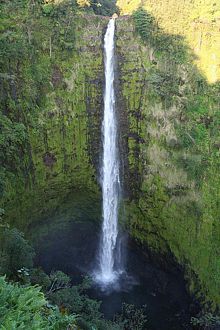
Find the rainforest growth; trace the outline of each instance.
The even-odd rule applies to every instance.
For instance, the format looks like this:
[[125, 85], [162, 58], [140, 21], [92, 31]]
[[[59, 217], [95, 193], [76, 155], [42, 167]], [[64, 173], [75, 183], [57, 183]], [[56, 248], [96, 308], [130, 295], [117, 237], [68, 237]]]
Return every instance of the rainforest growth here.
[[[131, 1], [97, 0], [2, 0], [0, 6], [0, 228], [0, 329], [99, 329], [150, 330], [171, 329], [170, 318], [174, 317], [173, 329], [216, 329], [220, 324], [219, 310], [220, 306], [220, 130], [220, 4], [214, 0], [157, 0]], [[104, 38], [109, 21], [113, 13], [115, 22], [114, 49], [114, 100], [117, 135], [116, 143], [120, 181], [118, 215], [120, 237], [127, 246], [127, 279], [134, 278], [129, 272], [136, 262], [128, 257], [137, 250], [142, 262], [153, 267], [152, 274], [157, 274], [160, 289], [149, 292], [149, 300], [136, 304], [138, 298], [121, 300], [119, 311], [109, 318], [102, 309], [102, 298], [96, 299], [91, 271], [79, 271], [84, 275], [78, 281], [77, 274], [69, 273], [55, 267], [48, 271], [45, 266], [49, 259], [41, 263], [39, 242], [45, 241], [45, 252], [50, 249], [53, 237], [65, 240], [57, 234], [70, 231], [69, 223], [73, 225], [72, 237], [78, 249], [78, 236], [83, 253], [78, 252], [83, 264], [84, 256], [94, 254], [94, 265], [102, 218], [101, 205], [103, 199], [101, 185], [102, 174], [104, 99], [106, 84]], [[173, 298], [168, 297], [172, 273], [184, 278], [184, 305], [180, 304], [182, 312], [162, 309], [152, 312], [153, 300], [164, 298], [170, 306]], [[90, 240], [95, 242], [89, 252], [85, 247]], [[71, 246], [62, 246], [64, 255], [71, 250]], [[164, 319], [160, 328], [154, 321], [158, 318]], [[172, 304], [177, 306], [181, 299], [175, 298]], [[167, 280], [162, 279], [165, 273], [170, 275]]]

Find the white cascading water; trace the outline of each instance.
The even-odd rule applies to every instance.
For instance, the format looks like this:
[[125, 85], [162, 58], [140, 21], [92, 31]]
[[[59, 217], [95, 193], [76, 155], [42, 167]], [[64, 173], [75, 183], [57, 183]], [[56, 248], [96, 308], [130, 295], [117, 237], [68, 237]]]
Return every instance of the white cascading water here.
[[118, 218], [119, 196], [120, 187], [119, 168], [118, 150], [117, 143], [117, 126], [115, 110], [114, 72], [114, 45], [115, 23], [115, 19], [111, 19], [108, 25], [104, 40], [105, 58], [105, 87], [104, 108], [103, 131], [103, 150], [102, 173], [102, 186], [103, 208], [103, 217], [102, 234], [99, 255], [99, 268], [96, 274], [96, 280], [105, 285], [109, 284], [115, 281], [118, 273], [115, 266], [117, 255], [116, 251], [118, 232]]

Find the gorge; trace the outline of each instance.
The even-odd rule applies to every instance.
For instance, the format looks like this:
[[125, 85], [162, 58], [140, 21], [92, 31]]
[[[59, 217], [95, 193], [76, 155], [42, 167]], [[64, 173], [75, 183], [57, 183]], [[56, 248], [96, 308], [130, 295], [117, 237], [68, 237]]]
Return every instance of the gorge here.
[[[103, 301], [101, 308], [107, 318], [119, 313], [123, 302], [136, 305], [139, 309], [146, 303], [147, 325], [143, 329], [202, 329], [210, 312], [216, 325], [219, 321], [220, 291], [220, 273], [219, 250], [220, 244], [219, 199], [220, 195], [219, 158], [220, 143], [219, 124], [220, 91], [219, 56], [219, 5], [213, 0], [186, 0], [184, 4], [173, 0], [117, 1], [121, 15], [116, 19], [114, 45], [115, 66], [110, 66], [107, 74], [107, 59], [104, 55], [104, 41], [110, 17], [93, 14], [102, 7], [80, 7], [73, 1], [14, 1], [2, 3], [1, 23], [0, 94], [1, 113], [0, 118], [0, 189], [1, 195], [0, 214], [1, 220], [0, 239], [0, 273], [24, 285], [16, 270], [42, 267], [47, 274], [59, 269], [71, 277], [71, 283], [79, 284], [82, 276], [95, 273], [102, 283], [108, 282], [125, 268], [114, 261], [119, 227], [128, 236], [126, 269], [132, 278], [125, 288], [119, 279], [120, 290], [106, 294], [94, 285], [88, 290], [89, 297]], [[33, 267], [21, 262], [13, 272], [7, 272], [4, 267], [8, 259], [3, 244], [7, 232], [17, 227], [35, 248], [36, 254]], [[106, 102], [114, 108], [117, 123], [105, 117]], [[55, 304], [71, 312], [78, 313], [56, 296]], [[102, 137], [106, 128], [114, 132], [106, 147]], [[105, 220], [110, 219], [111, 214], [112, 223], [104, 222], [102, 238], [100, 237], [102, 216]], [[191, 316], [197, 318], [197, 326], [190, 321]], [[48, 300], [52, 299], [52, 294], [45, 293]], [[107, 91], [114, 90], [114, 95], [107, 95]], [[100, 174], [101, 166], [107, 171]], [[106, 88], [107, 80], [112, 87]], [[94, 319], [87, 328], [91, 329]]]

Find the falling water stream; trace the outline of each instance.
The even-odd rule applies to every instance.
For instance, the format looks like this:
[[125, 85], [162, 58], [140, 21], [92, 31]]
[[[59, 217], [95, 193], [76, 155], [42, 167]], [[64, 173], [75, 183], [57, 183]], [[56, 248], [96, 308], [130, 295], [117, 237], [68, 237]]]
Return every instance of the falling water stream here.
[[105, 36], [104, 42], [105, 58], [105, 85], [104, 108], [103, 131], [103, 155], [101, 177], [102, 175], [103, 218], [102, 233], [99, 251], [99, 267], [95, 277], [97, 282], [99, 282], [104, 285], [107, 285], [114, 282], [118, 277], [120, 270], [116, 266], [118, 253], [117, 253], [118, 223], [118, 213], [120, 189], [119, 164], [117, 141], [117, 125], [115, 109], [114, 72], [114, 45], [115, 23], [115, 19], [110, 19]]
[[[95, 225], [96, 219], [100, 217], [101, 209], [101, 203], [93, 194], [76, 192], [71, 194], [48, 219], [43, 219], [36, 222], [36, 226], [30, 228], [37, 253], [35, 264], [42, 267], [48, 274], [54, 269], [63, 271], [71, 277], [73, 284], [81, 283], [81, 276], [93, 273], [95, 282], [93, 287], [88, 292], [89, 296], [102, 301], [101, 310], [107, 318], [112, 319], [115, 314], [121, 312], [121, 307], [124, 302], [139, 307], [147, 305], [148, 329], [155, 330], [174, 330], [191, 329], [189, 309], [190, 301], [185, 289], [184, 279], [178, 270], [175, 274], [164, 271], [153, 265], [139, 249], [131, 244], [127, 245], [127, 257], [129, 261], [126, 268], [129, 276], [123, 271], [124, 259], [119, 243], [121, 239], [118, 230], [118, 212], [121, 186], [120, 181], [117, 119], [115, 109], [114, 70], [114, 46], [115, 20], [113, 19], [109, 22], [104, 42], [105, 56], [105, 85], [103, 131], [103, 153], [101, 177], [102, 183], [102, 212], [103, 220], [101, 240], [98, 245], [98, 229]], [[99, 248], [98, 259], [98, 265], [95, 271], [90, 269], [94, 264], [94, 252]]]

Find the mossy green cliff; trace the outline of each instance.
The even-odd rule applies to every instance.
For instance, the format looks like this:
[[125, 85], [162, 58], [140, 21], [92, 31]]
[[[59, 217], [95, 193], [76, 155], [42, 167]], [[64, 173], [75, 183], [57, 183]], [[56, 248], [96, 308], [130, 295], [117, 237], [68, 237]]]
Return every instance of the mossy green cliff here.
[[152, 16], [156, 18], [160, 27], [167, 33], [183, 36], [190, 47], [196, 55], [194, 62], [204, 74], [210, 83], [216, 83], [220, 78], [220, 59], [219, 55], [220, 49], [220, 37], [219, 33], [220, 23], [220, 2], [213, 0], [187, 0], [183, 1], [169, 0], [118, 0], [117, 4], [123, 14], [130, 14], [140, 6], [143, 6]]
[[[131, 18], [122, 17], [117, 20], [117, 39], [116, 39], [120, 86], [118, 93], [119, 108], [124, 110], [127, 121], [121, 121], [121, 143], [124, 147], [123, 151], [125, 180], [125, 188], [127, 193], [126, 214], [131, 235], [143, 246], [147, 245], [151, 250], [163, 256], [165, 261], [171, 254], [184, 267], [191, 292], [195, 293], [203, 302], [210, 300], [215, 308], [220, 302], [219, 259], [220, 233], [219, 210], [219, 200], [220, 188], [218, 171], [219, 161], [219, 151], [218, 142], [220, 137], [218, 130], [219, 116], [218, 112], [219, 100], [219, 85], [209, 85], [205, 78], [194, 64], [194, 54], [186, 45], [183, 39], [173, 35], [169, 35], [159, 28], [154, 18], [145, 12], [140, 12], [134, 16], [134, 25]], [[142, 37], [138, 37], [138, 31]]]
[[[127, 225], [132, 236], [141, 244], [166, 259], [171, 256], [184, 268], [191, 291], [204, 302], [211, 302], [213, 308], [220, 306], [220, 262], [219, 258], [220, 236], [219, 202], [220, 190], [219, 158], [220, 154], [219, 113], [219, 82], [210, 85], [206, 75], [197, 67], [195, 54], [183, 37], [163, 30], [154, 17], [142, 12], [132, 18], [124, 17], [117, 18], [116, 41], [117, 65], [117, 107], [120, 136], [120, 147]], [[86, 199], [97, 201], [99, 193], [98, 176], [101, 147], [101, 131], [104, 77], [103, 58], [103, 34], [109, 20], [105, 17], [80, 14], [70, 0], [55, 6], [43, 6], [38, 2], [26, 7], [4, 4], [1, 16], [1, 91], [1, 129], [0, 136], [1, 176], [0, 185], [2, 197], [1, 207], [5, 209], [6, 220], [25, 230], [31, 221], [42, 218], [57, 207], [72, 190], [75, 197], [86, 194]], [[206, 44], [208, 36], [204, 34], [201, 40]]]
[[3, 163], [1, 179], [3, 198], [2, 206], [6, 211], [6, 217], [11, 223], [24, 227], [40, 214], [45, 214], [56, 206], [71, 190], [84, 191], [88, 194], [97, 194], [98, 190], [96, 177], [98, 170], [100, 147], [100, 129], [102, 117], [102, 101], [104, 73], [103, 69], [102, 36], [107, 23], [107, 19], [92, 15], [86, 17], [77, 12], [70, 2], [54, 6], [53, 12], [45, 13], [45, 7], [39, 6], [29, 7], [29, 12], [25, 15], [23, 7], [19, 7], [10, 13], [7, 6], [3, 7], [2, 33], [3, 31], [2, 43], [8, 43], [4, 50], [1, 74], [2, 86], [1, 90], [2, 120], [2, 157]]

